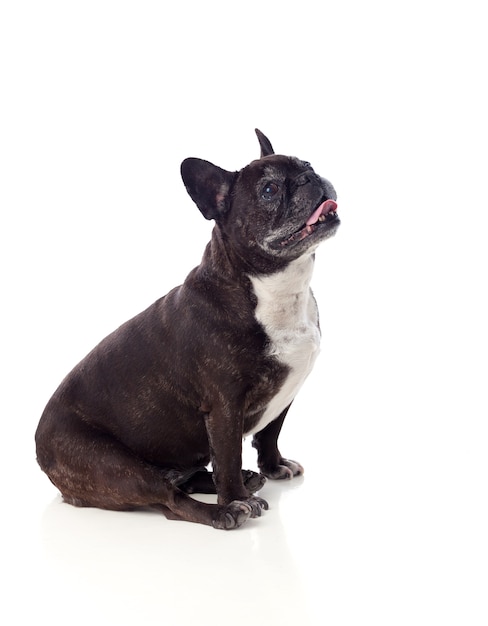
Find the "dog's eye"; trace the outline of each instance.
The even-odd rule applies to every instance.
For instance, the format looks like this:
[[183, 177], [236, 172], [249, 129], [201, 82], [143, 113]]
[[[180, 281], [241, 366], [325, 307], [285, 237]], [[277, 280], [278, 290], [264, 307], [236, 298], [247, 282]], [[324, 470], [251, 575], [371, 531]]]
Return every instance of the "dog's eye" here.
[[279, 185], [273, 182], [268, 182], [263, 188], [261, 192], [261, 195], [263, 199], [267, 200], [271, 200], [279, 191]]

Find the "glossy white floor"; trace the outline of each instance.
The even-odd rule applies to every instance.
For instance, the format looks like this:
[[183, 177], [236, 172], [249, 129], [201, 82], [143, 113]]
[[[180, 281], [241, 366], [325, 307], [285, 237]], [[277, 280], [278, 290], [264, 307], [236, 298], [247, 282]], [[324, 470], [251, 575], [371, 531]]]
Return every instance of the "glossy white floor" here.
[[[231, 533], [203, 526], [169, 521], [155, 512], [119, 513], [77, 508], [64, 504], [34, 463], [32, 446], [16, 438], [4, 457], [10, 458], [3, 497], [2, 568], [6, 574], [1, 612], [11, 624], [24, 624], [35, 614], [39, 623], [60, 624], [186, 624], [268, 623], [285, 624], [484, 624], [488, 615], [486, 604], [487, 561], [486, 440], [471, 405], [453, 410], [441, 401], [422, 396], [411, 402], [376, 378], [385, 372], [366, 373], [358, 386], [340, 381], [347, 375], [345, 366], [326, 366], [326, 354], [305, 392], [305, 402], [297, 400], [282, 446], [307, 466], [306, 476], [287, 483], [267, 483], [261, 493], [269, 501], [270, 511]], [[246, 460], [253, 457], [246, 445]]]
[[[1, 381], [2, 589], [0, 620], [6, 624], [123, 626], [131, 624], [269, 625], [484, 626], [488, 623], [488, 456], [486, 375], [487, 323], [486, 80], [487, 43], [479, 3], [410, 2], [403, 11], [389, 2], [275, 2], [219, 3], [87, 2], [3, 2], [0, 8], [2, 225]], [[262, 488], [271, 510], [232, 533], [169, 520], [156, 513], [114, 513], [66, 506], [36, 464], [33, 435], [45, 402], [67, 371], [103, 336], [181, 281], [199, 260], [210, 229], [189, 199], [179, 178], [178, 165], [186, 156], [200, 156], [231, 170], [240, 168], [259, 154], [253, 127], [258, 126], [269, 136], [276, 150], [306, 158], [337, 187], [342, 225], [337, 237], [319, 249], [313, 285], [320, 308], [324, 339], [322, 354], [286, 421], [281, 451], [305, 465], [306, 477]], [[254, 467], [254, 452], [245, 441], [245, 467]]]

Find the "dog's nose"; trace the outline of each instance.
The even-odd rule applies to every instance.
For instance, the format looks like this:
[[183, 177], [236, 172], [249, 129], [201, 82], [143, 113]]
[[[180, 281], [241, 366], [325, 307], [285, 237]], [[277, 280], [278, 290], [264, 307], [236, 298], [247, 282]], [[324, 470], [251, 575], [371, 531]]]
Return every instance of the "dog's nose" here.
[[321, 180], [323, 188], [327, 197], [334, 200], [337, 200], [337, 194], [335, 189], [331, 182], [326, 179], [322, 177]]

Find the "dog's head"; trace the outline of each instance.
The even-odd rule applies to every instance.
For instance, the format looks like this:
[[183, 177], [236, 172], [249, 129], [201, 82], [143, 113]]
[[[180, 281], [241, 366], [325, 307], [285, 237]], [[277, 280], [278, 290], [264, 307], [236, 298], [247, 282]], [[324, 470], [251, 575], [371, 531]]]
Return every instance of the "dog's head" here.
[[304, 254], [312, 252], [320, 242], [335, 234], [340, 222], [337, 213], [336, 193], [331, 183], [317, 174], [309, 163], [293, 157], [275, 155], [271, 143], [260, 131], [256, 130], [261, 149], [261, 159], [252, 162], [239, 172], [229, 172], [201, 159], [191, 158], [184, 160], [181, 167], [183, 181], [189, 194], [205, 217], [214, 220], [228, 241], [245, 256], [268, 261], [268, 265], [282, 266]]

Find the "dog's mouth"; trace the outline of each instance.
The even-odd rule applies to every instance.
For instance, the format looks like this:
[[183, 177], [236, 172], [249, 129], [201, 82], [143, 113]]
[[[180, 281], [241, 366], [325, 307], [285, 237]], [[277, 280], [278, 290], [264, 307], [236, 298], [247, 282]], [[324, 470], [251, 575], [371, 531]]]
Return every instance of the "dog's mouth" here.
[[337, 202], [331, 199], [326, 199], [317, 207], [303, 226], [285, 239], [280, 241], [279, 245], [283, 248], [300, 242], [309, 237], [317, 231], [328, 232], [332, 231], [339, 225], [340, 221], [337, 215]]

